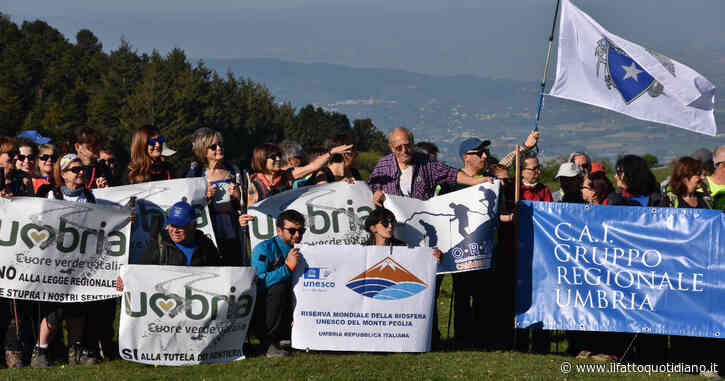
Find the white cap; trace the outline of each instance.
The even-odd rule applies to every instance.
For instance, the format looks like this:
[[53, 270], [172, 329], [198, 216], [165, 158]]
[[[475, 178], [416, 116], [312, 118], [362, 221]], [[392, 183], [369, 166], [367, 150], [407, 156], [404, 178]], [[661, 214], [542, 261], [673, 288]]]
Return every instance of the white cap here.
[[554, 178], [557, 179], [560, 177], [574, 177], [578, 176], [582, 174], [581, 168], [575, 164], [570, 162], [566, 162], [561, 164], [557, 173]]

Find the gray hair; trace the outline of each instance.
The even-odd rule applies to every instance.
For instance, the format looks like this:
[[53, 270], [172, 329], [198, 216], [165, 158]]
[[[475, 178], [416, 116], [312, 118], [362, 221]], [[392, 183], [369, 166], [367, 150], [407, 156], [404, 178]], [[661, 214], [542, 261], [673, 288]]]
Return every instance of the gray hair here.
[[403, 132], [407, 134], [411, 145], [415, 144], [414, 143], [414, 136], [412, 132], [406, 128], [404, 127], [400, 127], [393, 129], [388, 135], [388, 140], [389, 144], [392, 139], [392, 135], [396, 132]]
[[283, 163], [287, 163], [289, 159], [298, 157], [303, 159], [303, 161], [306, 161], [306, 155], [304, 150], [302, 146], [298, 143], [294, 141], [290, 140], [285, 140], [277, 144], [282, 154], [282, 159]]

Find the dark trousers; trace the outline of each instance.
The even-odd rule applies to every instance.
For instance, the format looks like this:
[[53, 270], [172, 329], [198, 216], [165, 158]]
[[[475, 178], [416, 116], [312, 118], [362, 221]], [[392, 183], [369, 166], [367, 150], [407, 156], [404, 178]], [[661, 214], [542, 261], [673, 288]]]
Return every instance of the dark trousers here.
[[492, 282], [493, 274], [492, 270], [479, 270], [453, 274], [454, 300], [454, 328], [456, 341], [468, 345], [482, 346], [486, 344], [486, 340], [493, 328], [493, 308], [486, 311], [483, 294], [493, 292], [486, 284]]
[[243, 260], [243, 256], [241, 244], [240, 240], [236, 239], [219, 239], [218, 241], [219, 251], [222, 258], [223, 266], [242, 266]]
[[444, 275], [437, 275], [436, 278], [435, 292], [433, 314], [433, 319], [432, 338], [431, 342], [433, 347], [439, 346], [440, 342], [441, 336], [439, 328], [438, 309], [438, 301], [440, 290]]
[[254, 315], [254, 323], [256, 334], [260, 339], [265, 347], [284, 339], [288, 339], [291, 334], [292, 311], [291, 300], [291, 293], [290, 284], [283, 282], [274, 285], [258, 293]]
[[97, 323], [99, 326], [98, 334], [97, 335], [101, 344], [104, 358], [114, 358], [118, 356], [118, 343], [116, 339], [116, 334], [114, 326], [117, 304], [120, 299], [118, 298], [113, 298], [98, 302], [101, 314], [100, 319]]

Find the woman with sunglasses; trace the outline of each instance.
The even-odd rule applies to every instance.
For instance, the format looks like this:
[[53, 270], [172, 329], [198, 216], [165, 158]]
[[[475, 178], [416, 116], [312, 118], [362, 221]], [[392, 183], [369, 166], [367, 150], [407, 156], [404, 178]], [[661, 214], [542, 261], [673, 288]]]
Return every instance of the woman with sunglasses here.
[[645, 160], [639, 156], [633, 155], [625, 155], [617, 161], [615, 166], [616, 170], [615, 179], [620, 191], [611, 193], [607, 199], [607, 205], [648, 206], [665, 206], [665, 201], [661, 194], [659, 185]]
[[56, 149], [53, 144], [46, 143], [39, 145], [38, 149], [39, 153], [36, 160], [35, 175], [33, 179], [33, 188], [36, 195], [38, 194], [38, 189], [43, 185], [49, 184], [50, 185], [54, 185], [53, 170], [53, 166], [57, 159]]
[[260, 146], [255, 147], [252, 153], [252, 168], [255, 172], [250, 178], [250, 182], [252, 186], [248, 186], [248, 202], [250, 205], [260, 201], [274, 194], [290, 189], [295, 180], [302, 178], [321, 169], [334, 155], [350, 151], [354, 147], [351, 145], [342, 145], [334, 147], [324, 154], [319, 156], [306, 165], [298, 167], [292, 167], [283, 171], [281, 168], [281, 150], [274, 144], [266, 143]]
[[246, 227], [252, 217], [247, 214], [239, 215], [242, 210], [243, 202], [241, 198], [242, 192], [240, 188], [244, 180], [243, 175], [238, 166], [225, 161], [225, 154], [222, 135], [217, 131], [207, 128], [200, 128], [194, 134], [192, 149], [194, 154], [201, 165], [192, 165], [192, 169], [187, 173], [187, 177], [204, 177], [208, 183], [207, 197], [212, 225], [224, 266], [241, 266], [246, 255], [242, 250], [247, 246], [242, 244], [240, 225]]
[[123, 181], [127, 181], [127, 184], [133, 184], [163, 180], [169, 180], [174, 178], [172, 166], [167, 162], [162, 160], [162, 154], [163, 145], [166, 140], [153, 125], [144, 125], [136, 131], [132, 140], [131, 147], [131, 159], [127, 169], [127, 175], [123, 177]]
[[[328, 164], [319, 170], [314, 176], [314, 184], [319, 184], [332, 183], [338, 181], [344, 181], [350, 183], [361, 180], [361, 176], [358, 170], [351, 166], [357, 157], [357, 150], [351, 149], [340, 154], [336, 154], [331, 157]], [[329, 147], [344, 145], [352, 145], [353, 139], [351, 134], [341, 134], [327, 142]]]
[[2, 171], [2, 184], [0, 184], [0, 196], [6, 198], [12, 196], [12, 180], [11, 173], [15, 167], [15, 159], [14, 161], [16, 144], [14, 138], [6, 136], [0, 136], [0, 171]]
[[26, 139], [17, 139], [17, 150], [13, 152], [14, 169], [10, 173], [10, 179], [12, 183], [12, 192], [14, 196], [34, 196], [35, 194], [33, 187], [33, 175], [35, 168], [35, 158], [37, 155], [37, 145], [31, 141]]

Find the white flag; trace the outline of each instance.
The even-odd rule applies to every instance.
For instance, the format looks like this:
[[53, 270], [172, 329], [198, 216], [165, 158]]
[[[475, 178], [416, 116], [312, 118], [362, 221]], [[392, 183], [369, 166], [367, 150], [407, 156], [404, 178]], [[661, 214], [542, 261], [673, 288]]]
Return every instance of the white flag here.
[[690, 68], [668, 57], [611, 34], [588, 15], [576, 7], [568, 0], [562, 0], [559, 31], [559, 46], [556, 78], [549, 95], [585, 103], [619, 112], [635, 118], [669, 125], [712, 136], [716, 135], [717, 129], [714, 117], [714, 85], [701, 75]]

